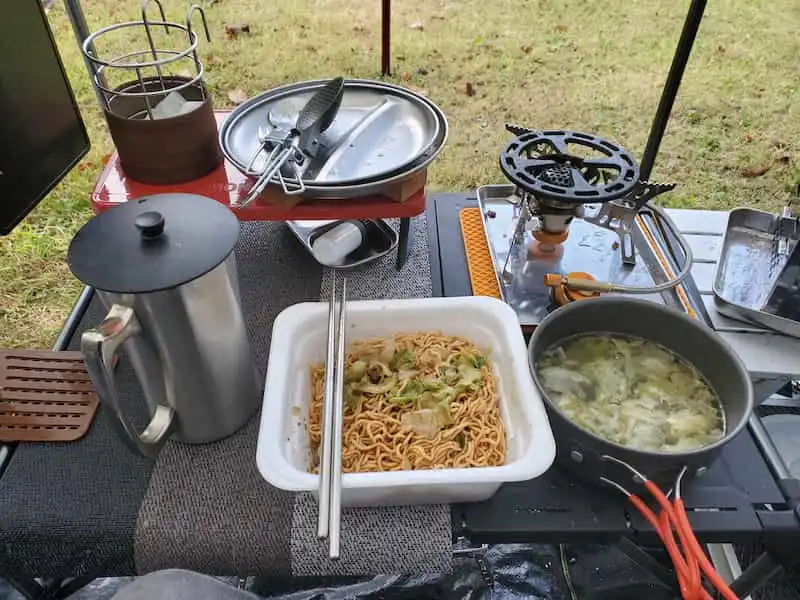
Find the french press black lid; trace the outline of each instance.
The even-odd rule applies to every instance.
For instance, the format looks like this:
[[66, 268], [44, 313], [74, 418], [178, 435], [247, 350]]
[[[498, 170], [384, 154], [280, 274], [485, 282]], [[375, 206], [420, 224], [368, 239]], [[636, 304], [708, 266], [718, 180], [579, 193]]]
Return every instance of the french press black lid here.
[[240, 229], [239, 221], [229, 208], [210, 198], [198, 195], [176, 193], [154, 195], [132, 200], [103, 212], [89, 220], [73, 238], [68, 251], [68, 264], [73, 274], [86, 285], [108, 292], [137, 294], [172, 289], [202, 276], [220, 264], [231, 254], [238, 240]]

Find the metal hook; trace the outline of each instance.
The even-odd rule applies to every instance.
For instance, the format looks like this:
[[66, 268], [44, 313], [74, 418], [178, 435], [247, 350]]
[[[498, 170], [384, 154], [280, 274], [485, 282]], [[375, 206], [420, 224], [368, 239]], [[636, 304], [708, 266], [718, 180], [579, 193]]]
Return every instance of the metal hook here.
[[625, 461], [609, 455], [602, 455], [601, 460], [613, 462], [622, 466], [628, 470], [632, 474], [637, 478], [640, 483], [645, 483], [648, 479], [647, 477]]
[[687, 466], [683, 466], [680, 472], [677, 477], [674, 492], [674, 497], [677, 499], [681, 499], [681, 487], [683, 478], [686, 474], [688, 470]]
[[[141, 12], [142, 20], [145, 26], [148, 31], [148, 37], [150, 37], [149, 26], [149, 21], [147, 17], [147, 8], [151, 0], [147, 0], [143, 0], [141, 6]], [[167, 26], [165, 12], [162, 5], [160, 0], [152, 0], [155, 2], [159, 10], [160, 16], [166, 33], [169, 34], [169, 27]], [[151, 38], [150, 42], [152, 47], [153, 43]]]
[[[148, 41], [153, 59], [157, 63], [158, 59], [158, 55], [150, 28], [150, 24], [147, 15], [147, 8], [151, 0], [143, 0], [141, 6], [141, 11], [142, 21]], [[157, 5], [166, 34], [169, 35], [169, 26], [167, 25], [165, 13], [160, 0], [153, 0]], [[166, 92], [166, 87], [160, 65], [156, 64], [155, 66], [162, 90]], [[142, 84], [142, 92], [145, 91], [143, 82]]]
[[626, 496], [629, 497], [633, 494], [629, 491], [620, 484], [610, 479], [600, 476], [600, 480], [604, 483], [615, 488]]
[[[187, 13], [186, 28], [190, 46], [193, 46], [197, 37], [192, 28], [192, 20], [195, 12], [199, 12], [200, 14], [207, 41], [211, 43], [211, 37], [206, 18], [203, 8], [193, 3], [189, 8]], [[196, 47], [195, 48], [192, 53], [195, 67], [199, 73], [202, 69]], [[201, 81], [200, 85], [201, 93], [204, 99], [206, 94], [204, 86]]]
[[207, 41], [211, 43], [211, 38], [209, 29], [204, 11], [202, 7], [196, 4], [192, 4], [187, 13], [186, 25], [190, 44], [193, 42], [193, 37], [192, 20], [195, 12], [199, 12], [201, 16], [203, 26]]

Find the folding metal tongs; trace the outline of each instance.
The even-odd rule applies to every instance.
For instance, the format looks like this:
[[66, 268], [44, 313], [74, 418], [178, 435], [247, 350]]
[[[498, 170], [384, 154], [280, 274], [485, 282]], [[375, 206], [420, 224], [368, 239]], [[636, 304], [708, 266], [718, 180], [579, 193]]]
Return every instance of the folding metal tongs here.
[[[275, 143], [268, 156], [262, 173], [246, 196], [236, 204], [240, 209], [247, 206], [264, 191], [272, 179], [277, 175], [282, 183], [281, 168], [289, 161], [293, 164], [299, 188], [291, 193], [301, 193], [305, 189], [302, 183], [302, 177], [298, 166], [306, 156], [313, 155], [315, 145], [320, 135], [331, 126], [340, 108], [344, 89], [344, 79], [339, 77], [328, 82], [316, 91], [299, 113], [294, 126], [282, 139], [277, 139], [268, 136], [259, 140], [260, 145], [252, 161], [272, 143]], [[284, 191], [288, 192], [284, 183]]]

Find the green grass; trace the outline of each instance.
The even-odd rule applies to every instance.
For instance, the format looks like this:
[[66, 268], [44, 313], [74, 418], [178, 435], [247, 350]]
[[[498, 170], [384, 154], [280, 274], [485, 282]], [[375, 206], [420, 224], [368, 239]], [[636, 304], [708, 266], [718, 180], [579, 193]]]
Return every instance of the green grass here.
[[[502, 125], [509, 121], [536, 128], [574, 128], [614, 139], [640, 157], [688, 3], [656, 0], [590, 2], [586, 0], [395, 0], [393, 18], [393, 81], [422, 90], [447, 113], [452, 131], [447, 148], [430, 172], [432, 189], [464, 190], [502, 180], [496, 159], [507, 138]], [[664, 200], [674, 206], [723, 209], [745, 204], [773, 211], [785, 201], [800, 178], [800, 4], [795, 0], [717, 0], [710, 2], [652, 178], [679, 182], [679, 187]], [[254, 0], [205, 1], [213, 42], [200, 47], [217, 107], [230, 106], [230, 92], [239, 89], [250, 95], [286, 82], [339, 75], [376, 78], [379, 70], [379, 4], [376, 0], [295, 0], [289, 3]], [[72, 235], [90, 215], [88, 196], [111, 144], [63, 8], [58, 2], [49, 15], [94, 144], [90, 157], [55, 190], [13, 235], [0, 241], [0, 346], [50, 346], [81, 287], [65, 265], [65, 252]], [[137, 18], [138, 2], [111, 0], [85, 0], [84, 6], [91, 29]], [[169, 18], [180, 19], [187, 9], [184, 1], [163, 0]], [[249, 23], [251, 33], [227, 39], [224, 26]], [[762, 176], [751, 175], [768, 167]]]

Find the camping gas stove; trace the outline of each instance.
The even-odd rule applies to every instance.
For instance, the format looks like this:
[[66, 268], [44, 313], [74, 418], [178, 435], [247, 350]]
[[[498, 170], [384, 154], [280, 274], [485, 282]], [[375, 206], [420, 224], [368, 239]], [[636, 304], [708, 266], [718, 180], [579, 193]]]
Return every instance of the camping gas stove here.
[[503, 299], [515, 309], [523, 326], [534, 326], [557, 306], [607, 293], [640, 294], [663, 303], [685, 303], [685, 298], [672, 289], [688, 274], [690, 260], [680, 271], [672, 265], [666, 251], [658, 242], [657, 227], [669, 228], [687, 253], [688, 246], [663, 212], [648, 203], [652, 198], [674, 188], [675, 184], [657, 184], [639, 180], [639, 166], [631, 154], [617, 144], [590, 134], [567, 131], [536, 131], [508, 125], [507, 130], [515, 136], [500, 154], [500, 167], [511, 184], [482, 186], [477, 192], [488, 243]]

